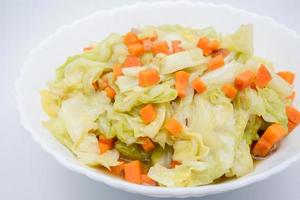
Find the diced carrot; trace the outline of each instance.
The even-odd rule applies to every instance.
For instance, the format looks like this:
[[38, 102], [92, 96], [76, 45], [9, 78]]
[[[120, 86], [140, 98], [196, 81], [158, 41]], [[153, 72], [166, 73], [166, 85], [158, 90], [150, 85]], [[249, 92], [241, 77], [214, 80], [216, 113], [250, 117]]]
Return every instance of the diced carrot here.
[[250, 70], [248, 70], [240, 74], [236, 77], [234, 82], [235, 86], [238, 90], [242, 90], [250, 86], [254, 76], [254, 73]]
[[219, 46], [219, 42], [217, 40], [213, 40], [211, 41], [206, 37], [201, 37], [198, 42], [197, 45], [197, 46], [203, 50], [203, 54], [206, 56], [210, 55], [214, 51], [218, 50], [220, 45]]
[[170, 52], [168, 44], [166, 41], [159, 41], [161, 42], [157, 42], [153, 44], [153, 46], [152, 50], [154, 54], [163, 53], [168, 55], [169, 53], [170, 55]]
[[104, 137], [105, 136], [100, 135], [102, 136], [99, 136], [99, 141], [106, 144], [110, 146], [110, 148], [112, 148], [114, 144], [114, 139], [113, 138], [109, 139]]
[[172, 52], [175, 53], [185, 50], [179, 45], [181, 45], [181, 41], [179, 40], [174, 40], [170, 43], [172, 43]]
[[287, 71], [284, 71], [276, 73], [290, 84], [293, 84], [295, 78], [295, 74], [291, 72]]
[[143, 148], [146, 152], [151, 152], [155, 147], [155, 145], [149, 137], [140, 137], [142, 138], [138, 138], [141, 140], [142, 144], [141, 144]]
[[196, 78], [192, 81], [192, 85], [195, 90], [200, 94], [204, 92], [207, 88], [205, 83], [198, 77]]
[[197, 45], [197, 46], [203, 50], [203, 54], [206, 56], [207, 56], [212, 53], [212, 51], [208, 46], [209, 41], [208, 38], [204, 37], [201, 37], [198, 42]]
[[227, 97], [233, 100], [236, 96], [237, 92], [237, 90], [233, 85], [226, 83], [225, 83], [222, 88], [222, 90]]
[[293, 131], [298, 125], [293, 123], [293, 122], [288, 121], [288, 131], [289, 133]]
[[216, 40], [211, 40], [213, 41], [209, 41], [207, 44], [207, 47], [213, 51], [217, 50], [219, 47], [219, 42]]
[[224, 60], [222, 55], [220, 55], [213, 57], [208, 63], [208, 71], [211, 71], [221, 67], [224, 65]]
[[135, 43], [137, 44], [132, 44], [128, 46], [128, 50], [130, 55], [139, 57], [140, 56], [144, 54], [145, 52], [144, 45], [139, 43]]
[[181, 162], [180, 161], [172, 160], [171, 163], [171, 168], [175, 168], [176, 166], [181, 164]]
[[291, 95], [287, 97], [289, 99], [293, 101], [295, 99], [296, 93], [294, 90]]
[[98, 81], [96, 81], [92, 83], [93, 88], [97, 91], [99, 90], [99, 86]]
[[141, 180], [142, 184], [154, 186], [158, 185], [157, 184], [157, 182], [152, 179], [145, 174], [142, 174], [141, 176]]
[[113, 69], [113, 74], [116, 79], [117, 77], [123, 75], [122, 70], [122, 66], [119, 64], [115, 64], [112, 69]]
[[207, 48], [207, 45], [209, 41], [207, 37], [201, 37], [198, 41], [197, 46], [202, 49]]
[[127, 57], [124, 62], [123, 65], [123, 67], [128, 67], [137, 66], [141, 66], [141, 62], [139, 58], [140, 57], [132, 56], [127, 56]]
[[124, 163], [122, 163], [116, 166], [111, 166], [110, 168], [110, 172], [115, 175], [119, 175], [118, 176], [122, 174], [124, 170]]
[[175, 119], [173, 118], [171, 118], [167, 120], [165, 126], [165, 127], [168, 131], [170, 133], [175, 136], [177, 136], [181, 133], [182, 129], [182, 127], [180, 123]]
[[111, 99], [113, 99], [116, 93], [114, 92], [116, 91], [112, 90], [114, 89], [109, 86], [105, 88], [106, 95]]
[[99, 139], [99, 145], [100, 153], [102, 154], [109, 150], [113, 148], [113, 143], [114, 143], [113, 139], [108, 139], [103, 136], [100, 136]]
[[130, 45], [142, 42], [138, 39], [138, 38], [136, 34], [132, 32], [128, 32], [123, 38], [124, 43], [128, 46], [129, 45]]
[[155, 121], [156, 116], [156, 112], [154, 106], [151, 104], [147, 104], [147, 105], [142, 108], [141, 107], [140, 114], [142, 119], [145, 124], [147, 124], [153, 121], [154, 119]]
[[143, 42], [143, 44], [145, 51], [151, 51], [152, 50], [152, 46], [153, 44], [151, 40], [152, 39], [144, 39]]
[[221, 49], [218, 49], [212, 52], [211, 56], [212, 54], [212, 58], [213, 57], [220, 55], [224, 56], [222, 57], [224, 58], [230, 54], [228, 53], [230, 53], [228, 49], [223, 48], [219, 48]]
[[252, 154], [255, 156], [265, 157], [270, 151], [275, 144], [276, 144], [283, 138], [287, 135], [287, 129], [282, 126], [278, 124], [272, 124], [266, 129], [264, 133], [255, 145], [253, 149], [252, 150]]
[[138, 76], [139, 86], [143, 87], [147, 87], [157, 84], [160, 80], [159, 74], [157, 70], [155, 69], [147, 69], [145, 70], [144, 70], [140, 72], [139, 72]]
[[255, 85], [261, 88], [265, 87], [272, 79], [272, 77], [269, 71], [266, 67], [265, 65], [261, 64], [257, 72], [255, 80]]
[[106, 144], [107, 143], [101, 142], [99, 139], [99, 149], [101, 154], [102, 154], [106, 152], [111, 149], [110, 145]]
[[179, 71], [175, 73], [175, 86], [179, 97], [183, 98], [184, 96], [185, 98], [186, 92], [186, 87], [188, 86], [189, 78], [190, 74], [187, 72], [183, 71]]
[[142, 184], [141, 183], [142, 165], [140, 161], [137, 160], [124, 164], [124, 168], [125, 178], [126, 181], [138, 184]]
[[290, 106], [286, 108], [286, 111], [288, 118], [289, 121], [297, 125], [298, 124], [300, 123], [300, 112], [295, 108], [291, 106]]

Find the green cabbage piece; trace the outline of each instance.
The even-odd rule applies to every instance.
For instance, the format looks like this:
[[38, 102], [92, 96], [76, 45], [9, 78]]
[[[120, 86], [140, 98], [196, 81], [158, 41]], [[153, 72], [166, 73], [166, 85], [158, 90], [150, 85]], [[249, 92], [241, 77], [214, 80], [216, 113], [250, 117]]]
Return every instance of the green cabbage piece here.
[[259, 138], [258, 131], [260, 128], [263, 122], [263, 120], [259, 117], [255, 115], [251, 115], [247, 124], [244, 134], [244, 138], [247, 144], [250, 145], [251, 145], [253, 141], [257, 141]]
[[136, 138], [141, 137], [147, 137], [154, 138], [159, 132], [165, 120], [166, 114], [166, 108], [165, 104], [158, 104], [156, 105], [155, 106], [157, 116], [154, 121], [148, 124], [144, 124], [144, 123], [140, 117], [139, 113], [133, 111], [129, 113], [123, 113], [114, 111], [108, 114], [107, 118], [109, 119], [111, 124], [112, 124], [111, 131], [113, 133], [123, 142], [127, 144], [131, 144], [136, 141]]
[[241, 108], [247, 111], [251, 114], [257, 115], [258, 116], [262, 116], [265, 121], [272, 123], [278, 123], [285, 127], [287, 127], [287, 118], [285, 110], [285, 104], [284, 102], [277, 93], [273, 90], [268, 88], [260, 89], [257, 91], [254, 90], [249, 88], [239, 93], [235, 101], [235, 105], [237, 108]]
[[226, 64], [222, 67], [205, 74], [201, 78], [207, 85], [211, 86], [222, 85], [225, 83], [233, 83], [237, 75], [247, 69], [242, 65], [242, 64], [234, 60]]
[[292, 94], [293, 90], [293, 87], [282, 78], [278, 75], [276, 73], [272, 73], [272, 80], [268, 83], [267, 87], [275, 91], [281, 98], [282, 99], [284, 99]]
[[147, 88], [143, 88], [138, 86], [131, 89], [132, 90], [127, 92], [121, 93], [117, 93], [116, 97], [115, 95], [115, 100], [114, 107], [116, 110], [124, 112], [125, 111], [129, 111], [135, 106], [142, 105], [140, 104], [157, 103], [164, 103], [169, 102], [173, 100], [177, 97], [177, 91], [172, 87], [172, 83], [170, 82], [166, 82]]
[[50, 87], [56, 90], [60, 91], [61, 96], [66, 96], [66, 94], [70, 93], [74, 93], [79, 91], [83, 91], [84, 94], [89, 95], [93, 94], [94, 93], [94, 89], [92, 85], [93, 82], [105, 71], [109, 69], [109, 67], [104, 63], [97, 62], [93, 61], [83, 58], [78, 58], [67, 64], [63, 69], [63, 78], [60, 78], [50, 83]]
[[101, 92], [96, 94], [93, 96], [87, 97], [81, 94], [80, 93], [64, 101], [63, 101], [60, 112], [59, 111], [59, 116], [63, 121], [70, 136], [74, 144], [76, 145], [80, 142], [84, 135], [88, 133], [88, 131], [97, 129], [97, 123], [94, 123], [99, 115], [106, 111], [107, 107], [110, 107], [109, 102], [111, 101], [107, 97], [105, 93]]
[[194, 48], [186, 51], [183, 51], [166, 56], [163, 58], [160, 64], [160, 73], [163, 74], [167, 74], [187, 68], [194, 67], [200, 67], [201, 64], [201, 66], [207, 68], [204, 64], [208, 61], [207, 60], [202, 54], [202, 50], [198, 48]]
[[205, 162], [197, 161], [185, 161], [180, 165], [179, 165], [172, 169], [165, 167], [159, 163], [150, 168], [149, 173], [148, 171], [148, 176], [154, 180], [156, 180], [160, 185], [170, 187], [183, 187], [203, 185], [211, 183], [213, 180], [210, 175], [210, 171], [212, 167], [209, 163]]
[[163, 148], [160, 146], [156, 146], [154, 150], [151, 155], [151, 161], [152, 165], [154, 165], [158, 163], [166, 167], [170, 167], [172, 159], [173, 151], [171, 147], [167, 145]]
[[74, 149], [74, 144], [69, 134], [68, 133], [64, 123], [62, 119], [58, 118], [52, 118], [47, 121], [43, 122], [43, 124], [52, 134], [55, 138], [69, 149], [73, 151]]
[[189, 132], [184, 134], [184, 139], [178, 140], [174, 142], [173, 147], [174, 149], [173, 160], [180, 161], [191, 160], [200, 160], [204, 158], [209, 152], [209, 148], [204, 145], [201, 135], [198, 133], [193, 132]]
[[119, 153], [115, 149], [111, 150], [108, 151], [100, 155], [99, 144], [97, 137], [93, 134], [89, 134], [84, 137], [82, 141], [74, 151], [80, 161], [85, 164], [91, 166], [98, 166], [100, 165], [105, 167], [110, 170], [110, 166], [115, 166], [120, 164], [122, 163], [118, 161], [119, 157]]
[[252, 25], [241, 25], [238, 30], [234, 33], [230, 35], [227, 35], [221, 38], [221, 46], [228, 49], [232, 51], [240, 52], [251, 56], [253, 53], [253, 34]]
[[115, 147], [120, 153], [122, 157], [133, 160], [139, 160], [143, 162], [149, 162], [150, 160], [150, 154], [144, 151], [143, 150], [141, 146], [137, 144], [134, 144], [128, 145], [122, 142], [118, 141], [117, 143], [116, 141]]

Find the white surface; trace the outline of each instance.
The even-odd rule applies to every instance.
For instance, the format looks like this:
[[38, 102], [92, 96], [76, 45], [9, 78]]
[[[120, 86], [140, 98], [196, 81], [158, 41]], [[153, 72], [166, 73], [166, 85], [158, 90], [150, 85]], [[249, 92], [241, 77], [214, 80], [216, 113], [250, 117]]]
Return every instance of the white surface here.
[[[29, 49], [36, 45], [46, 36], [54, 31], [56, 27], [62, 24], [69, 23], [98, 9], [103, 8], [108, 8], [115, 5], [119, 5], [118, 1], [112, 2], [108, 5], [84, 2], [80, 3], [69, 2], [64, 4], [38, 4], [28, 1], [21, 3], [21, 1], [16, 3], [12, 2], [9, 5], [5, 3], [0, 4], [1, 36], [1, 53], [2, 71], [1, 85], [3, 93], [1, 102], [4, 107], [0, 115], [2, 139], [0, 142], [0, 156], [1, 160], [0, 171], [0, 187], [1, 197], [5, 199], [36, 199], [40, 198], [47, 199], [64, 199], [68, 198], [77, 199], [143, 199], [151, 199], [145, 197], [129, 194], [115, 190], [68, 171], [56, 163], [50, 156], [45, 153], [33, 142], [28, 133], [21, 128], [18, 123], [18, 118], [14, 105], [14, 93], [12, 84], [17, 75], [17, 72], [25, 58]], [[208, 197], [202, 199], [237, 199], [241, 198], [245, 199], [260, 198], [263, 193], [264, 199], [300, 199], [300, 192], [296, 189], [299, 187], [300, 163], [298, 162], [284, 172], [263, 182], [229, 193]], [[290, 0], [288, 5], [264, 1], [264, 5], [259, 4], [253, 5], [238, 3], [236, 7], [247, 8], [251, 11], [257, 11], [258, 13], [272, 16], [278, 21], [285, 24], [299, 32], [299, 23], [295, 19], [300, 16], [295, 15], [300, 5], [291, 1]], [[281, 190], [274, 190], [280, 186]], [[45, 12], [46, 7], [49, 11]]]

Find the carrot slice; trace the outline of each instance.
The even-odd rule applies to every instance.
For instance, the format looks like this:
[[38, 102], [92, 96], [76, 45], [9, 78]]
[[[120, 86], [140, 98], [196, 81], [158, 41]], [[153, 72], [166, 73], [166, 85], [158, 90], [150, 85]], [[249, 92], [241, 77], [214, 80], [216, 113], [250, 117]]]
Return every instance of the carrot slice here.
[[266, 66], [262, 64], [259, 68], [257, 73], [256, 76], [255, 81], [255, 85], [261, 88], [266, 87], [268, 83], [272, 80], [272, 77], [269, 71], [266, 67]]
[[295, 78], [295, 74], [291, 72], [287, 71], [284, 71], [276, 73], [290, 84], [293, 84]]
[[220, 55], [213, 57], [208, 63], [208, 71], [211, 71], [219, 68], [223, 66], [224, 64], [224, 60], [222, 55]]
[[123, 38], [124, 43], [128, 46], [129, 45], [130, 45], [142, 42], [138, 39], [138, 38], [136, 34], [132, 32], [128, 32]]
[[250, 70], [248, 70], [240, 74], [236, 77], [234, 82], [235, 86], [238, 90], [242, 90], [250, 86], [252, 81], [254, 77], [254, 73]]
[[166, 41], [159, 41], [161, 42], [157, 42], [153, 44], [153, 46], [152, 50], [154, 54], [163, 53], [168, 55], [169, 53], [170, 55], [170, 52], [168, 44]]
[[170, 133], [175, 136], [177, 136], [181, 133], [182, 129], [182, 127], [180, 123], [175, 119], [173, 118], [171, 118], [167, 120], [165, 126], [165, 127], [168, 131]]
[[122, 174], [124, 170], [124, 163], [122, 163], [116, 166], [111, 166], [110, 168], [110, 172], [115, 175], [119, 175], [118, 176]]
[[178, 95], [178, 96], [182, 98], [185, 97], [186, 93], [186, 87], [188, 86], [189, 76], [190, 76], [189, 73], [188, 73], [184, 71], [179, 71], [175, 73], [175, 85]]
[[192, 81], [192, 85], [195, 90], [200, 94], [204, 92], [207, 88], [205, 83], [198, 77], [196, 78]]
[[124, 168], [125, 178], [126, 181], [138, 184], [142, 184], [141, 183], [142, 165], [140, 161], [137, 160], [124, 164]]
[[233, 85], [225, 83], [222, 88], [222, 90], [226, 96], [232, 100], [234, 100], [235, 96], [236, 98], [237, 90]]
[[135, 43], [137, 44], [132, 44], [128, 46], [128, 50], [130, 55], [139, 57], [140, 56], [144, 54], [145, 52], [144, 46], [143, 44]]
[[286, 111], [288, 118], [289, 121], [297, 125], [300, 123], [300, 112], [295, 108], [291, 106], [290, 106], [286, 108]]
[[264, 133], [255, 145], [253, 149], [252, 150], [252, 154], [255, 156], [265, 157], [269, 153], [273, 146], [277, 143], [284, 137], [287, 135], [287, 129], [278, 124], [272, 124], [266, 129]]
[[146, 152], [151, 152], [155, 147], [155, 145], [149, 137], [140, 137], [142, 138], [138, 138], [142, 141], [142, 144], [141, 144], [143, 148]]
[[170, 43], [172, 43], [172, 52], [175, 53], [185, 50], [179, 45], [181, 45], [181, 41], [179, 40], [174, 40]]
[[119, 64], [115, 64], [112, 68], [114, 77], [117, 78], [119, 76], [123, 75], [122, 70], [122, 66]]
[[157, 70], [155, 69], [147, 69], [145, 70], [144, 70], [140, 72], [139, 72], [138, 76], [139, 86], [143, 87], [147, 87], [157, 84], [160, 80], [159, 74]]
[[141, 107], [140, 114], [142, 119], [145, 124], [149, 124], [151, 122], [155, 120], [156, 116], [156, 112], [154, 106], [151, 104], [149, 104], [147, 105], [142, 108]]
[[107, 96], [111, 99], [113, 99], [116, 94], [114, 90], [112, 90], [114, 89], [109, 86], [104, 89], [106, 93]]
[[141, 66], [141, 62], [139, 58], [140, 57], [132, 56], [127, 56], [123, 64], [123, 67], [128, 67], [137, 66]]
[[157, 184], [157, 182], [152, 179], [145, 174], [142, 174], [141, 176], [141, 180], [142, 184], [154, 186], [158, 185]]

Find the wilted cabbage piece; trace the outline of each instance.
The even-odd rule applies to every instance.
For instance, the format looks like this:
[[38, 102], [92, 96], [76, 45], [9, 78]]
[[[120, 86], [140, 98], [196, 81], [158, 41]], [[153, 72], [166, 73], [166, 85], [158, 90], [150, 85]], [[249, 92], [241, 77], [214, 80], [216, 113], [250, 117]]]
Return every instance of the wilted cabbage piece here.
[[59, 116], [63, 121], [70, 136], [73, 142], [77, 145], [81, 141], [82, 137], [86, 134], [91, 130], [97, 130], [97, 125], [95, 122], [98, 116], [105, 111], [106, 107], [109, 106], [109, 100], [104, 93], [98, 93], [93, 96], [87, 97], [81, 94], [78, 94], [73, 97], [68, 99], [63, 102], [60, 111]]

